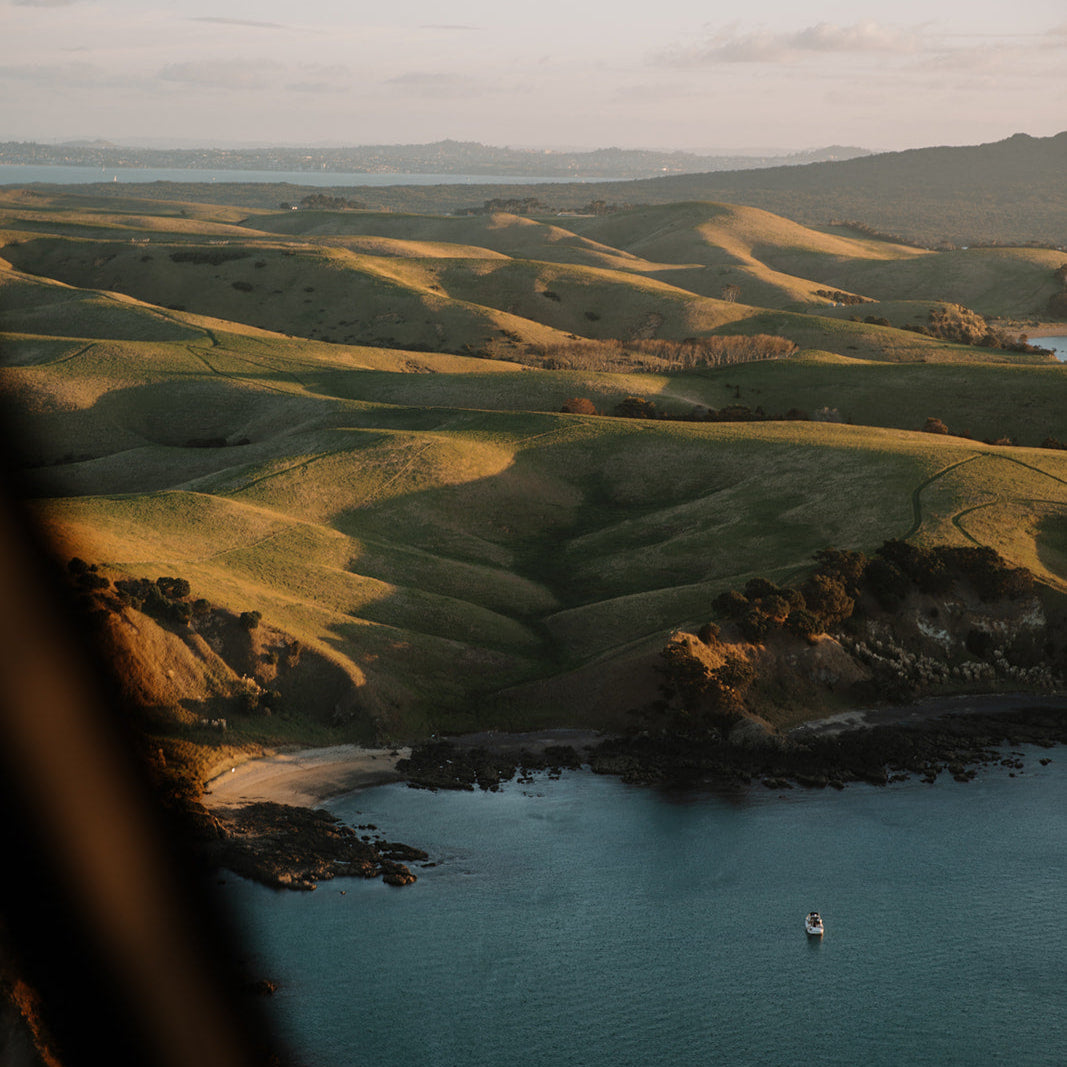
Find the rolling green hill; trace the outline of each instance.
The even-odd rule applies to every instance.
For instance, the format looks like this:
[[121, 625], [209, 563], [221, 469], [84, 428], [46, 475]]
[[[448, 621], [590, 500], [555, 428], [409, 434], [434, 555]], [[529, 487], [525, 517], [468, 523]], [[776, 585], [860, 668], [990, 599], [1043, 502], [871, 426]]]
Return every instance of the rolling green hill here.
[[[1067, 198], [1061, 178], [1067, 165], [1067, 131], [1042, 139], [1019, 133], [1002, 141], [973, 146], [938, 146], [800, 166], [785, 166], [758, 170], [689, 174], [621, 182], [538, 185], [535, 195], [553, 212], [575, 208], [595, 200], [631, 205], [661, 205], [689, 201], [715, 201], [761, 208], [809, 226], [827, 226], [835, 220], [857, 222], [884, 233], [899, 234], [923, 245], [995, 243], [1004, 246], [1035, 244], [1062, 249], [1067, 247]], [[259, 183], [227, 183], [226, 202], [248, 209], [270, 209], [315, 193], [356, 199], [374, 210], [440, 214], [476, 208], [493, 199], [520, 199], [531, 196], [530, 185], [361, 186], [353, 184], [331, 188]], [[219, 185], [160, 182], [137, 187], [139, 198], [165, 201], [208, 202], [220, 198]], [[102, 205], [111, 199], [130, 199], [129, 188], [117, 182], [91, 186], [44, 187], [94, 195]]]
[[[881, 312], [902, 326], [964, 291], [1018, 319], [1030, 314], [1055, 257], [1033, 251], [928, 252], [837, 231], [811, 230], [757, 210], [690, 203], [550, 225], [509, 216], [442, 218], [351, 212], [267, 212], [238, 228], [232, 206], [200, 206], [191, 220], [174, 204], [108, 213], [94, 200], [6, 197], [0, 204], [0, 361], [4, 411], [20, 428], [20, 461], [59, 553], [99, 561], [111, 574], [178, 575], [233, 614], [254, 610], [348, 678], [350, 701], [315, 713], [349, 736], [395, 738], [486, 726], [619, 724], [629, 707], [655, 696], [654, 660], [669, 633], [707, 621], [715, 595], [758, 574], [782, 581], [804, 574], [823, 546], [870, 550], [891, 536], [929, 543], [988, 544], [1056, 591], [1067, 592], [1067, 451], [1035, 447], [1048, 437], [1067, 439], [1064, 366], [1038, 355], [957, 344], [848, 316]], [[641, 349], [639, 341], [778, 334], [803, 346], [792, 358], [686, 367]], [[560, 408], [577, 397], [608, 413], [628, 396], [650, 400], [666, 420], [566, 414]], [[885, 301], [842, 308], [816, 290], [830, 287]], [[920, 432], [929, 416], [963, 437]], [[694, 421], [732, 407], [739, 421]], [[740, 299], [722, 300], [723, 278], [741, 287]]]

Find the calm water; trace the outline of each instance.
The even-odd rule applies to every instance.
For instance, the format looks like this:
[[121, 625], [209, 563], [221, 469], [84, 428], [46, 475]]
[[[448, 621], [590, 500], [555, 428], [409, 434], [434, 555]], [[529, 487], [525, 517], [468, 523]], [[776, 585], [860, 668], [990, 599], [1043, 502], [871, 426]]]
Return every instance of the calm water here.
[[[694, 1064], [838, 1065], [1067, 1064], [1067, 754], [1028, 752], [1025, 773], [1011, 780], [1004, 769], [984, 772], [976, 782], [775, 794], [759, 788], [741, 798], [669, 795], [580, 772], [492, 794], [433, 794], [392, 785], [341, 799], [331, 807], [349, 823], [376, 822], [389, 837], [426, 847], [441, 866], [421, 871], [417, 885], [398, 890], [362, 880], [325, 883], [313, 894], [277, 893], [230, 876], [225, 892], [244, 915], [258, 970], [282, 983], [269, 1006], [308, 1064], [325, 1067], [364, 1063], [410, 1067]], [[806, 938], [801, 920], [812, 907], [821, 910], [828, 930], [822, 941]]]
[[120, 183], [134, 183], [164, 181], [191, 183], [195, 182], [288, 183], [312, 186], [371, 186], [461, 184], [524, 184], [603, 181], [616, 179], [592, 178], [435, 174], [360, 174], [320, 171], [274, 171], [154, 168], [119, 168], [105, 169], [81, 166], [47, 166], [0, 164], [0, 184], [26, 184], [36, 182], [63, 184], [110, 182], [116, 177]]
[[1047, 336], [1031, 338], [1030, 343], [1040, 347], [1052, 349], [1060, 361], [1067, 362], [1067, 336]]

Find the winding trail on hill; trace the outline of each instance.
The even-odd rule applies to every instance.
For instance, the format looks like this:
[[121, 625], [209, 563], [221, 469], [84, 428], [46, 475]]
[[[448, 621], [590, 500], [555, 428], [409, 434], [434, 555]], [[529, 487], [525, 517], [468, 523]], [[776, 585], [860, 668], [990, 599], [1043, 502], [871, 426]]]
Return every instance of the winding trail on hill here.
[[[193, 345], [187, 345], [187, 351], [206, 366], [211, 373], [219, 377], [228, 379], [247, 386], [247, 380], [237, 375], [222, 370], [214, 366], [204, 355], [204, 351]], [[253, 383], [256, 388], [272, 391], [287, 396], [292, 396], [292, 391], [266, 382], [257, 378]], [[261, 371], [267, 373], [262, 365], [250, 360], [243, 359], [242, 362], [247, 362]], [[232, 358], [241, 360], [243, 358], [230, 353]]]
[[900, 539], [906, 541], [916, 534], [923, 524], [923, 517], [921, 499], [922, 492], [932, 484], [953, 471], [979, 458], [982, 454], [973, 455], [943, 468], [920, 483], [912, 492], [913, 524]]
[[54, 367], [71, 361], [83, 355], [98, 345], [99, 341], [94, 341], [85, 345], [72, 354], [41, 364], [43, 366]]
[[962, 520], [967, 516], [982, 509], [990, 507], [1001, 501], [999, 496], [990, 501], [963, 510], [953, 515], [951, 520], [952, 524], [960, 533], [963, 536], [974, 544], [980, 546], [981, 542], [967, 531], [962, 524]]

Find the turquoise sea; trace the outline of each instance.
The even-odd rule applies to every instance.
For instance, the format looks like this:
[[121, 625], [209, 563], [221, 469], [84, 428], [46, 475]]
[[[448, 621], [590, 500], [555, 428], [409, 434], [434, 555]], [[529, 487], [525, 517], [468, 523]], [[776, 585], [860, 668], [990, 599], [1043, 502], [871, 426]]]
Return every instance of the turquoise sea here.
[[[350, 824], [375, 823], [388, 838], [424, 847], [438, 864], [405, 889], [348, 879], [324, 883], [312, 894], [271, 891], [230, 875], [223, 891], [239, 915], [253, 952], [256, 973], [280, 983], [268, 1009], [304, 1063], [324, 1067], [369, 1063], [398, 1067], [699, 1064], [704, 1065], [1063, 1065], [1067, 1059], [1067, 758], [1062, 749], [1025, 752], [1025, 771], [991, 767], [970, 784], [905, 782], [884, 788], [852, 785], [843, 792], [751, 789], [739, 794], [671, 793], [582, 772], [506, 785], [499, 793], [429, 793], [394, 784], [338, 799], [328, 806]], [[821, 940], [806, 937], [802, 919], [811, 908], [822, 911], [827, 931]]]

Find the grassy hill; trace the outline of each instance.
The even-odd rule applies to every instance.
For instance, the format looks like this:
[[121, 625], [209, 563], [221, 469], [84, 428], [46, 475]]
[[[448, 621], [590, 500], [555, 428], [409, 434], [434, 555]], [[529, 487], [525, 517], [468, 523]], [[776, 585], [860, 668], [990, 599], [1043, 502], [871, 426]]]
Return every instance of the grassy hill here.
[[[689, 201], [715, 201], [761, 208], [809, 226], [826, 226], [835, 221], [854, 221], [884, 233], [899, 234], [924, 245], [997, 243], [1006, 246], [1031, 244], [1067, 248], [1067, 202], [1061, 177], [1067, 165], [1067, 131], [1045, 139], [1018, 134], [1001, 141], [974, 146], [942, 146], [879, 154], [853, 159], [755, 170], [681, 175], [621, 182], [538, 185], [535, 194], [552, 212], [580, 207], [594, 200], [635, 205], [660, 205]], [[441, 214], [478, 207], [488, 200], [530, 197], [530, 185], [360, 186], [353, 184], [328, 189], [280, 183], [226, 183], [225, 201], [249, 209], [270, 209], [315, 192], [355, 199], [374, 210]], [[220, 198], [219, 185], [162, 182], [137, 187], [139, 198], [168, 201], [207, 202]], [[118, 183], [101, 183], [90, 188], [101, 203], [130, 197], [129, 187]], [[65, 191], [86, 194], [86, 186], [67, 186]]]
[[[656, 695], [652, 665], [669, 632], [707, 621], [715, 595], [758, 574], [784, 581], [810, 569], [812, 553], [828, 545], [869, 551], [887, 538], [992, 546], [1057, 592], [1067, 591], [1067, 451], [1035, 447], [1048, 436], [1067, 439], [1063, 364], [1037, 356], [956, 344], [846, 316], [883, 309], [902, 324], [939, 306], [938, 281], [1001, 301], [1004, 315], [1025, 316], [1051, 260], [1039, 251], [933, 253], [838, 231], [811, 230], [756, 210], [689, 203], [555, 225], [503, 216], [456, 219], [352, 212], [267, 212], [237, 228], [232, 206], [201, 207], [192, 221], [175, 205], [107, 213], [96, 200], [7, 197], [0, 205], [0, 315], [4, 328], [0, 385], [6, 413], [20, 428], [20, 461], [35, 490], [35, 509], [61, 554], [95, 560], [111, 575], [178, 575], [233, 616], [252, 610], [331, 669], [328, 707], [301, 710], [337, 736], [397, 738], [490, 726], [619, 724], [629, 707]], [[790, 359], [685, 367], [643, 355], [636, 341], [758, 333], [786, 335], [804, 348]], [[575, 396], [607, 413], [628, 396], [645, 397], [668, 420], [563, 414]], [[610, 370], [591, 357], [547, 365], [543, 355], [598, 341], [614, 343]], [[816, 289], [846, 288], [886, 303], [840, 308]], [[740, 301], [689, 282], [699, 276], [740, 278]], [[748, 407], [747, 422], [690, 421], [695, 412]], [[929, 416], [968, 437], [919, 432]]]

